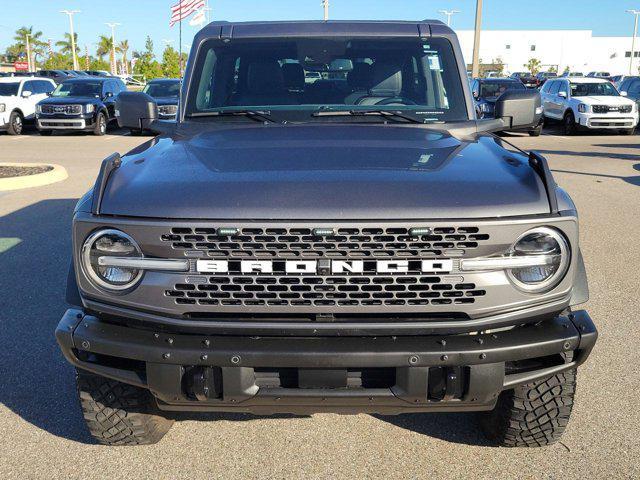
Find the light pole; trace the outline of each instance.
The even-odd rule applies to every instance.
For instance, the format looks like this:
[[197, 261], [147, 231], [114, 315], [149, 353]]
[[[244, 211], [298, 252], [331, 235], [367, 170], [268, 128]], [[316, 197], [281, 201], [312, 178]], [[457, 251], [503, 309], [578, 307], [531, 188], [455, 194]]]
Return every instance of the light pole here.
[[451, 24], [451, 17], [455, 14], [460, 13], [460, 11], [458, 10], [438, 10], [438, 12], [446, 16], [447, 18], [447, 26], [450, 26]]
[[35, 69], [33, 67], [32, 69], [31, 53], [29, 37], [33, 36], [32, 35], [28, 33], [26, 35], [25, 33], [26, 43], [26, 49], [28, 68], [29, 73]]
[[327, 21], [329, 18], [329, 0], [322, 0], [322, 5], [324, 9], [324, 21]]
[[111, 69], [112, 69], [111, 73], [114, 75], [118, 74], [117, 73], [116, 48], [115, 35], [115, 27], [121, 25], [121, 23], [104, 23], [111, 28], [112, 36], [112, 54], [111, 52], [112, 60]]
[[633, 64], [635, 52], [635, 40], [637, 35], [638, 21], [638, 15], [640, 15], [640, 10], [625, 10], [627, 12], [634, 15], [634, 31], [632, 39], [631, 54], [630, 59], [629, 70], [629, 74], [633, 76]]
[[480, 38], [481, 27], [482, 11], [482, 0], [476, 0], [476, 15], [475, 22], [474, 43], [473, 50], [472, 73], [472, 77], [476, 79], [479, 75], [479, 60]]
[[82, 11], [78, 10], [63, 10], [59, 13], [63, 13], [69, 16], [70, 26], [70, 33], [72, 49], [73, 67], [74, 70], [79, 70], [76, 50], [74, 33], [73, 22], [73, 15]]

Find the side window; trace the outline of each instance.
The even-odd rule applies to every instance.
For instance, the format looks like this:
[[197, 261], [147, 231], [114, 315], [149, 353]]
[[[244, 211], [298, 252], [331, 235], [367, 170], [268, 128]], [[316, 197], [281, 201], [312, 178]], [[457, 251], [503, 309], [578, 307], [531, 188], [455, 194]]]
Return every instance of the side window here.
[[33, 81], [25, 81], [23, 85], [22, 92], [29, 91], [30, 91], [35, 94], [36, 93], [35, 88], [36, 88]]
[[44, 93], [49, 93], [53, 92], [54, 89], [55, 91], [56, 85], [52, 82], [44, 82], [43, 80], [43, 87]]
[[115, 96], [114, 82], [112, 81], [105, 81], [103, 85], [103, 96], [105, 96], [109, 93], [110, 93]]
[[631, 81], [631, 83], [627, 85], [627, 90], [629, 94], [639, 95], [640, 93], [640, 79], [636, 79]]
[[557, 82], [560, 83], [558, 93], [560, 93], [564, 92], [567, 97], [568, 95], [568, 91], [567, 82], [563, 81]]
[[551, 87], [550, 85], [549, 94], [555, 95], [558, 93], [560, 86], [561, 81], [553, 81]]

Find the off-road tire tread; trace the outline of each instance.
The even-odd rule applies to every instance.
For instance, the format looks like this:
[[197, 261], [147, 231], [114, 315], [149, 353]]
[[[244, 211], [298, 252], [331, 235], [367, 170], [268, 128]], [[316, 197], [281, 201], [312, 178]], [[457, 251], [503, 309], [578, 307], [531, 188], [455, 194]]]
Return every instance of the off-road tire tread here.
[[145, 445], [157, 443], [167, 432], [173, 424], [172, 420], [159, 415], [151, 394], [147, 390], [86, 372], [79, 371], [76, 375], [78, 394], [85, 421], [91, 435], [99, 442], [106, 445], [117, 446]]
[[484, 413], [481, 417], [481, 425], [487, 437], [501, 446], [512, 447], [539, 447], [549, 445], [558, 441], [564, 432], [568, 423], [573, 406], [576, 387], [576, 370], [572, 369], [539, 381], [519, 386], [513, 389], [502, 392], [493, 411]]

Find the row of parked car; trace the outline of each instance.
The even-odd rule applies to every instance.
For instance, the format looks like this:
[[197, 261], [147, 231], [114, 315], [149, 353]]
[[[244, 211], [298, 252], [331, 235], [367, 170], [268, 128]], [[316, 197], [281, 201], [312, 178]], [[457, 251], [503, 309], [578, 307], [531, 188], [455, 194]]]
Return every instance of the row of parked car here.
[[538, 88], [541, 96], [542, 112], [541, 122], [527, 133], [534, 136], [540, 135], [545, 121], [561, 123], [564, 135], [571, 135], [582, 129], [606, 129], [629, 135], [633, 135], [639, 119], [640, 91], [640, 76], [612, 76], [607, 72], [591, 72], [585, 76], [577, 71], [558, 76], [552, 72], [544, 72], [535, 77], [525, 72], [517, 72], [506, 78], [486, 78], [471, 80], [471, 87], [475, 101], [477, 118], [493, 117], [495, 102], [506, 90], [523, 90], [527, 88]]
[[[34, 123], [41, 135], [51, 135], [54, 130], [73, 131], [89, 131], [96, 135], [104, 135], [109, 127], [115, 120], [115, 100], [119, 93], [128, 90], [125, 84], [119, 77], [91, 75], [78, 75], [66, 79], [57, 84], [53, 79], [41, 76], [16, 76], [0, 78], [0, 131], [4, 130], [13, 135], [23, 134], [25, 124]], [[146, 84], [143, 91], [155, 99], [158, 105], [159, 119], [170, 119], [176, 117], [180, 83], [179, 79], [155, 79]], [[142, 132], [133, 130], [134, 135]]]
[[40, 70], [36, 72], [8, 72], [0, 73], [0, 77], [42, 77], [49, 78], [57, 84], [72, 78], [92, 76], [105, 77], [111, 77], [111, 75], [108, 71], [98, 70]]

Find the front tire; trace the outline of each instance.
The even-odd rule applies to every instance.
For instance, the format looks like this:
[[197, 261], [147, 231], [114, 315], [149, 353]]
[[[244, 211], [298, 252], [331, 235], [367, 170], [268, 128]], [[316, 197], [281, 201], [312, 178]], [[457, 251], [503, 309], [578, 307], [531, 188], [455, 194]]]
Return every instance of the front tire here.
[[100, 112], [96, 118], [94, 127], [93, 131], [94, 135], [98, 136], [102, 136], [106, 134], [107, 128], [107, 121], [106, 117], [104, 113]]
[[10, 135], [21, 135], [23, 131], [24, 127], [24, 119], [21, 113], [17, 111], [14, 111], [10, 114], [9, 121], [7, 132]]
[[481, 426], [487, 437], [499, 445], [509, 447], [539, 447], [553, 444], [560, 439], [565, 430], [571, 415], [576, 387], [576, 370], [572, 369], [535, 382], [519, 386], [501, 393], [494, 410], [481, 414]]
[[78, 371], [76, 378], [78, 395], [86, 424], [90, 433], [99, 443], [112, 446], [155, 444], [165, 435], [174, 422], [160, 415], [152, 395], [148, 390], [123, 383], [83, 371]]
[[540, 136], [542, 132], [542, 126], [540, 126], [528, 132], [529, 136], [536, 137]]
[[577, 131], [577, 126], [575, 122], [575, 117], [572, 111], [570, 111], [565, 114], [563, 124], [564, 130], [564, 134], [569, 136], [574, 135]]

